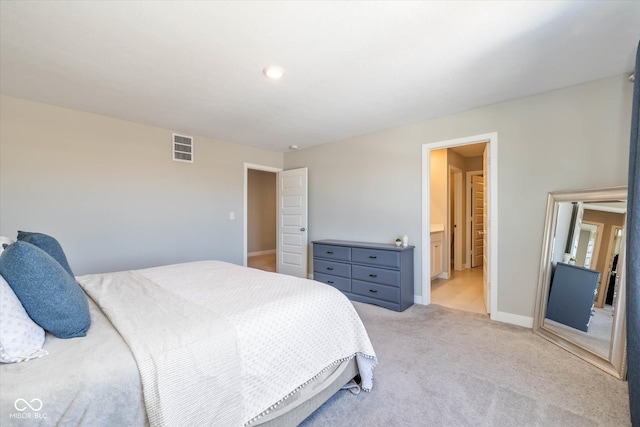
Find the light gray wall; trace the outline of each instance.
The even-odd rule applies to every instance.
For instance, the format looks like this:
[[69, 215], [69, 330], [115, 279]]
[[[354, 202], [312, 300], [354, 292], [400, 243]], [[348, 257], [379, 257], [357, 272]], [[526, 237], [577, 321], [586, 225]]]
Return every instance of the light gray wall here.
[[284, 153], [284, 168], [309, 167], [309, 241], [328, 238], [390, 243], [397, 235], [408, 234], [411, 243], [417, 245], [415, 260], [416, 295], [421, 293], [421, 199], [421, 148], [423, 144], [494, 132], [498, 132], [498, 311], [532, 318], [534, 309], [547, 193], [551, 191], [626, 185], [627, 178], [632, 86], [623, 75], [613, 77], [481, 108], [450, 116], [377, 132], [294, 152]]
[[248, 253], [257, 252], [276, 249], [276, 173], [252, 169], [248, 169], [247, 202], [247, 243]]
[[[0, 234], [15, 239], [17, 229], [49, 233], [60, 240], [75, 274], [112, 271], [203, 259], [218, 259], [243, 264], [243, 236], [244, 162], [282, 168], [283, 154], [214, 140], [194, 135], [194, 164], [171, 161], [171, 130], [153, 127], [83, 112], [2, 96], [0, 106]], [[235, 212], [235, 221], [229, 219], [229, 212]], [[175, 129], [180, 133], [190, 135], [187, 131]]]

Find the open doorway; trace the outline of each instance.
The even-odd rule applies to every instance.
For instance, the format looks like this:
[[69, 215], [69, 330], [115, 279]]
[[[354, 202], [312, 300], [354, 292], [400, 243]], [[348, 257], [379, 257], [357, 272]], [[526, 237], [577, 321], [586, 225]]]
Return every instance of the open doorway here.
[[[492, 133], [426, 144], [423, 145], [423, 201], [422, 296], [415, 301], [430, 305], [437, 298], [436, 291], [445, 288], [446, 284], [459, 284], [465, 289], [457, 291], [451, 288], [453, 296], [462, 299], [473, 299], [482, 306], [481, 312], [491, 314], [492, 319], [497, 319], [500, 314], [497, 309], [497, 183], [497, 133]], [[483, 208], [481, 214], [483, 226], [479, 231], [484, 236], [481, 255], [482, 265], [475, 269], [471, 268], [471, 261], [469, 249], [472, 232], [466, 228], [466, 208], [472, 203], [466, 196], [466, 173], [471, 171], [480, 171], [484, 181], [484, 198], [480, 204]], [[473, 278], [466, 276], [475, 273], [480, 294], [472, 297], [465, 295], [466, 286]], [[439, 260], [439, 254], [432, 253], [439, 247], [443, 248], [441, 270], [439, 265], [433, 265], [434, 260]], [[458, 193], [464, 196], [459, 209], [456, 202]], [[433, 244], [435, 232], [435, 242], [439, 241], [438, 232], [441, 232], [442, 245]], [[461, 210], [463, 220], [457, 220], [456, 209]], [[440, 171], [439, 178], [431, 173]], [[434, 162], [439, 156], [441, 163]], [[474, 160], [464, 160], [472, 156]], [[462, 306], [455, 307], [469, 310]], [[477, 151], [471, 155], [471, 150]]]
[[247, 179], [247, 266], [273, 272], [276, 272], [276, 172], [249, 169]]
[[277, 212], [277, 173], [280, 169], [257, 165], [245, 164], [245, 219], [244, 266], [275, 272], [277, 268], [276, 260], [277, 230], [277, 222], [276, 218]]
[[621, 274], [618, 270], [618, 259], [623, 239], [623, 226], [613, 226], [611, 234], [611, 239], [609, 244], [609, 248], [607, 252], [607, 260], [605, 261], [606, 269], [606, 280], [603, 289], [603, 294], [606, 304], [613, 306], [617, 283], [617, 277]]
[[[280, 168], [244, 163], [244, 238], [243, 259], [244, 265], [299, 277], [307, 277], [308, 242], [308, 172], [307, 168], [292, 169], [284, 171]], [[234, 213], [230, 212], [230, 219], [234, 219]]]
[[[480, 142], [472, 144], [444, 148], [431, 151], [431, 196], [430, 200], [432, 217], [432, 223], [437, 225], [442, 217], [440, 211], [446, 209], [446, 223], [442, 226], [447, 231], [445, 239], [448, 242], [444, 256], [447, 263], [442, 274], [435, 277], [431, 283], [431, 302], [436, 304], [467, 311], [485, 314], [488, 312], [483, 294], [485, 287], [483, 281], [484, 215], [485, 194], [483, 155], [487, 142]], [[444, 206], [438, 195], [446, 189], [448, 196], [447, 202]], [[440, 171], [445, 166], [449, 169], [446, 177]]]

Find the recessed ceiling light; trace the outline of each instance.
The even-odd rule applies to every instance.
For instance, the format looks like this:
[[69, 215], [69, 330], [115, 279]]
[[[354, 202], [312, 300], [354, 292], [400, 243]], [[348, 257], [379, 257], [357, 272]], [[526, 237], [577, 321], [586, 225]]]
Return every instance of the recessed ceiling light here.
[[299, 148], [297, 145], [291, 145], [288, 147], [292, 150], [295, 150]]
[[282, 78], [285, 74], [285, 72], [283, 68], [275, 66], [269, 66], [263, 69], [263, 73], [268, 77], [272, 79], [278, 79]]

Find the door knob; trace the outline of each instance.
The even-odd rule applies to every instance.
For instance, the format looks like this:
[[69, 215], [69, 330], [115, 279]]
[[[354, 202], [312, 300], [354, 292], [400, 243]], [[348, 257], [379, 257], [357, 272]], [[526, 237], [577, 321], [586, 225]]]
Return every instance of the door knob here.
[[303, 227], [299, 230], [302, 231], [303, 231], [303, 232], [307, 230], [305, 229], [307, 228]]

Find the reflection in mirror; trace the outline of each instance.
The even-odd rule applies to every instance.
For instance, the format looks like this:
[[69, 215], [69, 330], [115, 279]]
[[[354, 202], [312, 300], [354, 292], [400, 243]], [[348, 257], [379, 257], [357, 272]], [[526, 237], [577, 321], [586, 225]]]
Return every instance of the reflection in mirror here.
[[[604, 297], [610, 290], [613, 297], [615, 286], [615, 275], [613, 284], [609, 282], [611, 269], [606, 267], [614, 262], [614, 252], [602, 244], [602, 240], [609, 241], [620, 230], [620, 235], [625, 222], [626, 201], [604, 203], [575, 202], [558, 202], [558, 217], [556, 227], [556, 246], [552, 258], [554, 272], [544, 324], [549, 330], [569, 336], [576, 342], [605, 357], [609, 357], [609, 351], [613, 321], [613, 301]], [[563, 246], [568, 252], [560, 252]], [[571, 212], [570, 220], [567, 212]]]
[[538, 297], [534, 329], [537, 333], [619, 378], [623, 378], [625, 369], [624, 326], [624, 296], [623, 273], [624, 230], [626, 218], [626, 187], [617, 187], [610, 189], [550, 193], [547, 208], [547, 218], [543, 246]]

